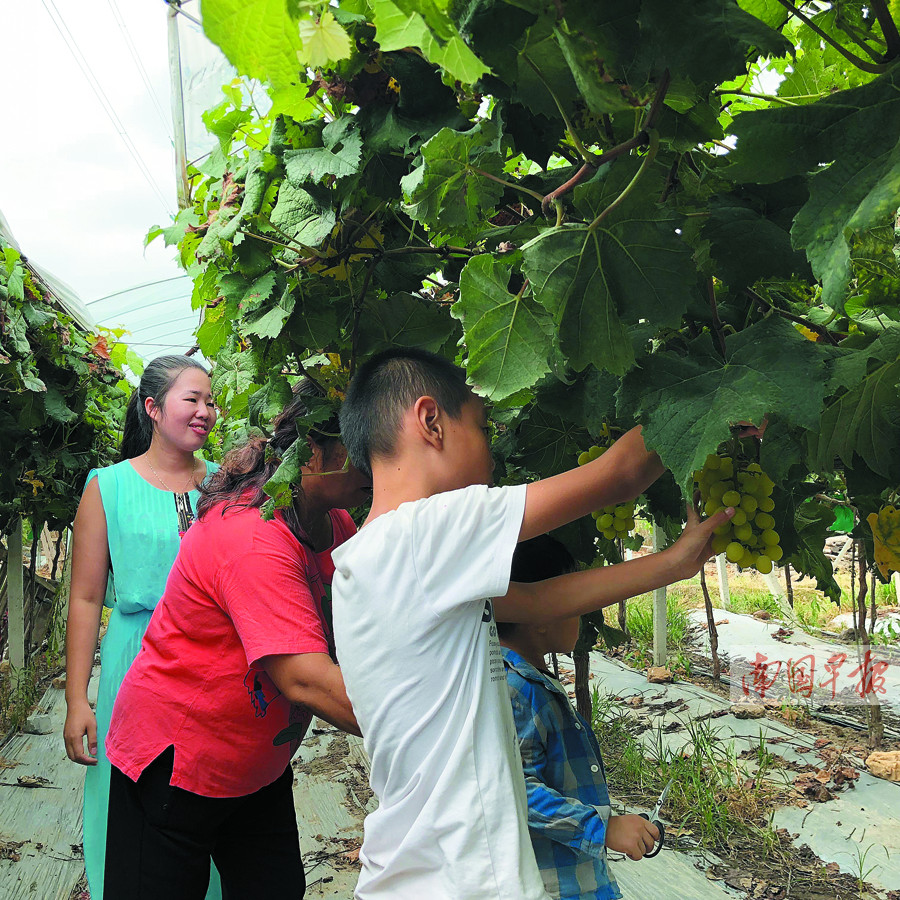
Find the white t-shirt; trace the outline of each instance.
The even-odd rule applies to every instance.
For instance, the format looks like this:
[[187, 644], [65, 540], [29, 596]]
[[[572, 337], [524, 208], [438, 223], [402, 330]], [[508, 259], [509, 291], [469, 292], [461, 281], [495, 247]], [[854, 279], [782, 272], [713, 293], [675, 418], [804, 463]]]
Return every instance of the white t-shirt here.
[[474, 486], [407, 503], [377, 518], [334, 552], [333, 613], [338, 660], [371, 762], [371, 785], [380, 805], [366, 819], [356, 900], [548, 900], [528, 836], [526, 791], [491, 600], [507, 593], [512, 556], [524, 514], [525, 486], [494, 488]]

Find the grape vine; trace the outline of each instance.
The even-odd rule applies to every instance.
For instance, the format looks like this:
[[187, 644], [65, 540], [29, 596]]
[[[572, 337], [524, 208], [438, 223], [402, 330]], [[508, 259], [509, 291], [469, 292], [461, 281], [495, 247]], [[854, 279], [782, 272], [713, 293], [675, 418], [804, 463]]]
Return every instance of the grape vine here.
[[[463, 0], [448, 7], [405, 0], [343, 0], [335, 6], [268, 4], [249, 22], [239, 0], [205, 0], [206, 31], [244, 75], [264, 81], [272, 106], [261, 116], [237, 83], [205, 120], [217, 139], [214, 152], [191, 168], [191, 205], [152, 233], [175, 247], [194, 281], [193, 305], [204, 313], [197, 344], [216, 364], [215, 387], [227, 412], [225, 446], [269, 422], [301, 373], [326, 383], [335, 399], [360, 358], [387, 346], [423, 346], [457, 359], [492, 406], [498, 481], [543, 477], [567, 468], [605, 424], [624, 430], [637, 422], [672, 474], [649, 490], [641, 508], [672, 536], [680, 527], [697, 471], [708, 503], [734, 491], [745, 520], [717, 538], [738, 562], [761, 570], [788, 563], [835, 599], [841, 593], [823, 548], [837, 508], [851, 508], [869, 560], [877, 558], [870, 517], [892, 503], [900, 482], [900, 300], [894, 157], [900, 134], [900, 68], [895, 25], [884, 4], [841, 3], [842, 16], [750, 0], [642, 0], [617, 7], [614, 28], [594, 0]], [[566, 543], [587, 564], [597, 558], [597, 521], [567, 528]], [[766, 430], [746, 460], [724, 450], [741, 421]], [[299, 474], [302, 454], [287, 453], [270, 492], [280, 501]], [[732, 458], [733, 475], [716, 479], [702, 474], [709, 457]]]
[[[112, 462], [119, 438], [119, 428], [129, 390], [111, 358], [114, 354], [125, 362], [126, 347], [112, 350], [106, 334], [86, 334], [59, 306], [35, 278], [17, 250], [0, 242], [0, 453], [5, 463], [0, 469], [0, 534], [8, 534], [16, 517], [27, 519], [36, 536], [46, 523], [53, 530], [61, 530], [72, 523], [89, 468]], [[139, 370], [140, 360], [129, 352], [129, 360]]]

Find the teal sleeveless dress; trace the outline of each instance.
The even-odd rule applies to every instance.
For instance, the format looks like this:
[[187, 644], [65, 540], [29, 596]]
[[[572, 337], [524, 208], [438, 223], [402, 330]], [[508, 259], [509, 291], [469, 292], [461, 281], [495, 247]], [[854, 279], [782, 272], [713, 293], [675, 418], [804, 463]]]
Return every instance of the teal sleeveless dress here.
[[[110, 770], [104, 747], [115, 699], [124, 677], [137, 654], [152, 613], [163, 593], [169, 572], [175, 560], [180, 544], [180, 532], [186, 529], [184, 497], [155, 487], [139, 475], [128, 459], [112, 466], [90, 471], [86, 485], [96, 476], [106, 517], [111, 569], [106, 605], [112, 607], [107, 631], [101, 645], [101, 666], [96, 713], [98, 742], [96, 766], [87, 767], [84, 788], [83, 823], [83, 842], [85, 865], [92, 900], [102, 900], [105, 858]], [[220, 900], [221, 892], [218, 874], [213, 867], [207, 900]], [[195, 514], [199, 491], [189, 492], [190, 508]], [[217, 469], [215, 464], [206, 461], [207, 477]]]

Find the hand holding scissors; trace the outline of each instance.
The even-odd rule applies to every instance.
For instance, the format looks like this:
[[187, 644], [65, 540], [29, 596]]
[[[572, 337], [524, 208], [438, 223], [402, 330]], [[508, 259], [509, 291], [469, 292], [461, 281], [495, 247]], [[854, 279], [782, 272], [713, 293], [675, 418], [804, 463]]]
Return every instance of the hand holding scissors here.
[[659, 835], [659, 840], [655, 847], [649, 852], [645, 854], [645, 858], [651, 858], [657, 855], [663, 847], [665, 840], [665, 828], [658, 818], [667, 795], [674, 781], [674, 775], [669, 781], [660, 796], [655, 806], [649, 815], [645, 813], [640, 813], [641, 817], [649, 821], [658, 829]]

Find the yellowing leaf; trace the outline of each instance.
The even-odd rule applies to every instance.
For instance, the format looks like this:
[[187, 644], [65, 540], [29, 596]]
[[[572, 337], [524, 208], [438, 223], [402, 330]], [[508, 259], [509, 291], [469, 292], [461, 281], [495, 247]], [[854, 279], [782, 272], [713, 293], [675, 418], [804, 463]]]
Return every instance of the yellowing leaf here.
[[883, 577], [887, 578], [891, 571], [900, 572], [900, 510], [891, 505], [883, 507], [878, 513], [873, 513], [866, 517], [872, 531], [875, 551], [875, 563]]
[[304, 19], [299, 24], [299, 33], [304, 47], [296, 53], [302, 64], [315, 68], [330, 62], [340, 60], [349, 56], [351, 52], [351, 45], [349, 37], [330, 12], [325, 12], [317, 22], [312, 19]]

